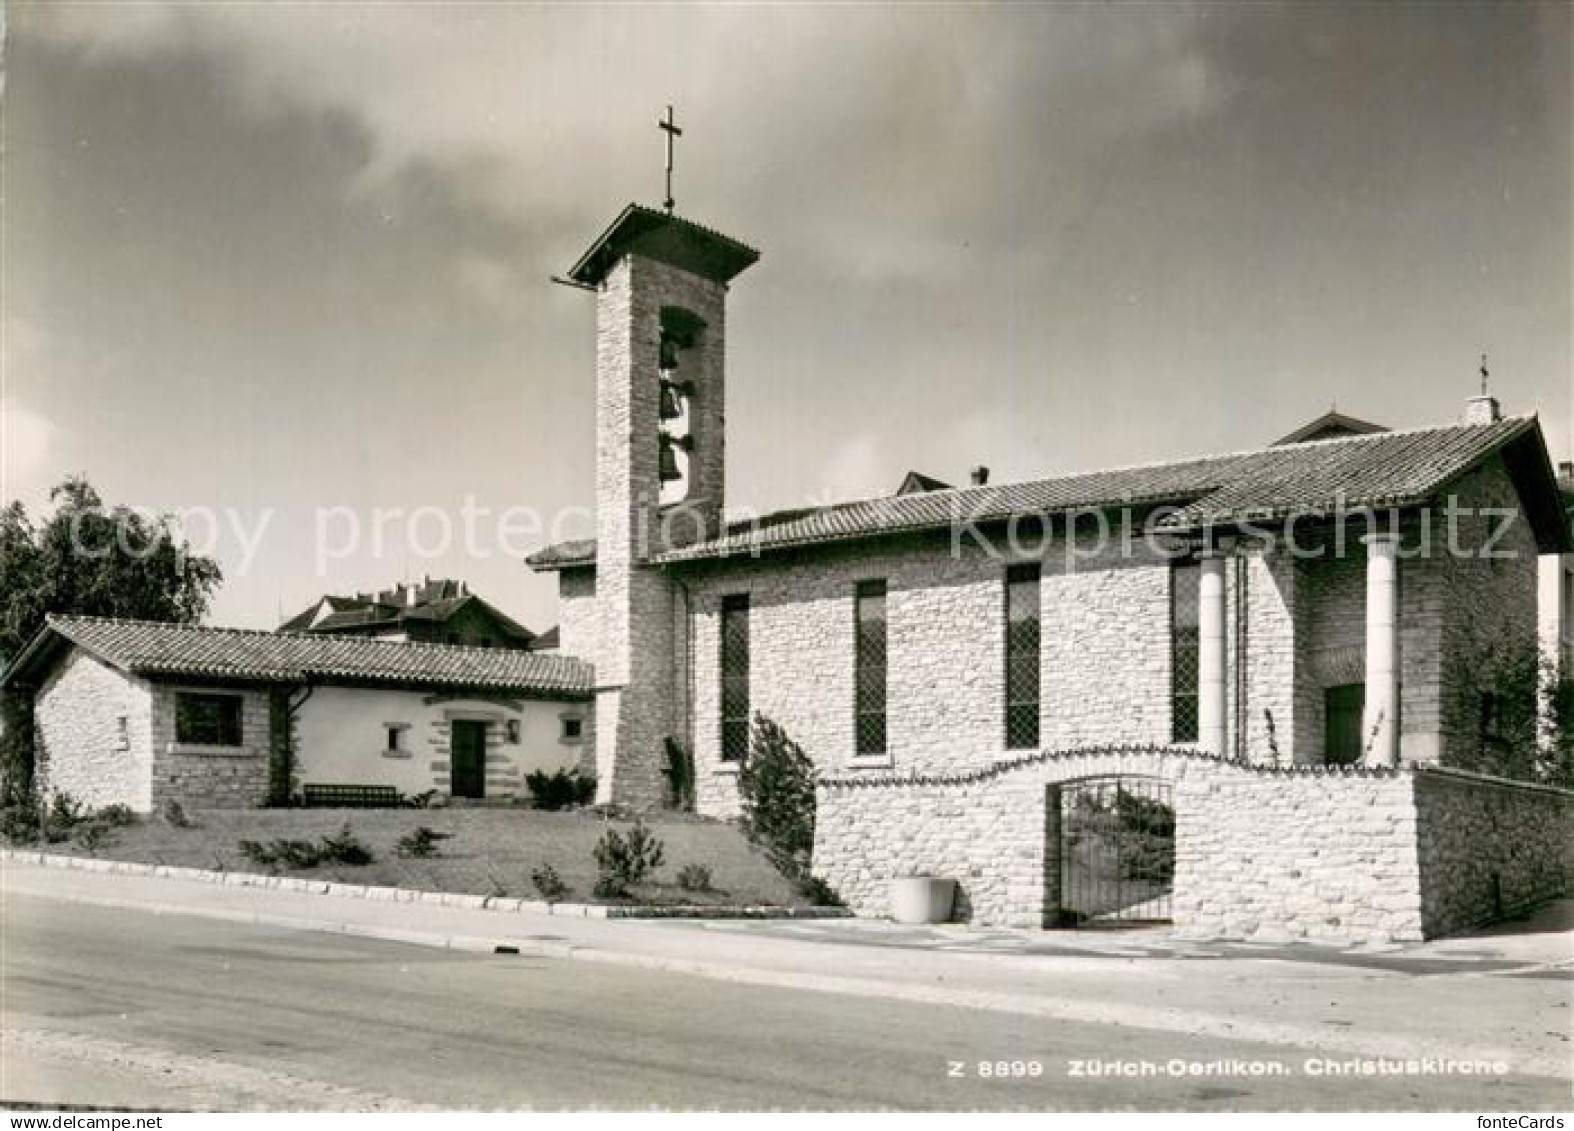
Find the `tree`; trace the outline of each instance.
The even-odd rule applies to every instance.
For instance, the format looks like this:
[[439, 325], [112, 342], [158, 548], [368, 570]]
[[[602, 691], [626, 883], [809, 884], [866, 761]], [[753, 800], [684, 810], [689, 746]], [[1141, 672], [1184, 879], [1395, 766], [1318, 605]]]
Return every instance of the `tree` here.
[[[213, 559], [192, 554], [165, 518], [150, 518], [125, 507], [106, 508], [87, 479], [76, 475], [63, 481], [49, 493], [56, 510], [40, 525], [35, 525], [19, 500], [0, 510], [0, 671], [10, 664], [44, 624], [48, 613], [67, 613], [174, 622], [195, 622], [206, 612], [212, 593], [222, 579], [221, 569]], [[0, 698], [0, 801], [7, 805], [25, 804], [32, 798], [34, 765], [30, 692], [9, 686]]]
[[1480, 710], [1491, 714], [1479, 720], [1481, 743], [1475, 759], [1467, 768], [1514, 779], [1574, 788], [1574, 680], [1531, 640], [1493, 648], [1480, 668], [1493, 674], [1485, 682], [1490, 689], [1490, 696], [1481, 696]]
[[750, 750], [738, 775], [744, 831], [755, 841], [765, 847], [780, 870], [795, 881], [809, 877], [816, 814], [815, 773], [811, 759], [778, 723], [756, 712]]
[[192, 554], [166, 518], [151, 518], [125, 507], [106, 508], [96, 490], [81, 476], [66, 477], [49, 495], [55, 511], [42, 525], [36, 527], [19, 501], [0, 509], [0, 664], [11, 662], [43, 625], [46, 613], [68, 613], [187, 623], [199, 620], [223, 576], [215, 560]]

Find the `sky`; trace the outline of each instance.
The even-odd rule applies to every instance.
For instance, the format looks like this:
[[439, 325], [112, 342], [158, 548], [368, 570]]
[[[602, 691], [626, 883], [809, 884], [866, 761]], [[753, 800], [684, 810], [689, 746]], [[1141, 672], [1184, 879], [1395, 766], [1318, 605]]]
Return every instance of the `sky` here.
[[1555, 460], [1574, 448], [1570, 6], [1555, 4], [1128, 4], [594, 7], [485, 3], [13, 3], [6, 26], [0, 296], [0, 495], [40, 512], [63, 475], [84, 472], [108, 500], [186, 516], [186, 532], [226, 569], [211, 621], [269, 628], [322, 593], [369, 590], [425, 574], [467, 578], [473, 589], [538, 631], [555, 623], [555, 581], [528, 573], [520, 558], [550, 537], [590, 534], [594, 443], [594, 296], [552, 284], [629, 201], [661, 204], [664, 107], [677, 106], [677, 211], [762, 250], [762, 260], [733, 284], [728, 311], [728, 505], [766, 509], [889, 493], [910, 467], [955, 483], [984, 463], [997, 482], [1265, 444], [1330, 408], [1400, 428], [1452, 422], [1477, 387], [1482, 352], [1507, 413], [1539, 412]]

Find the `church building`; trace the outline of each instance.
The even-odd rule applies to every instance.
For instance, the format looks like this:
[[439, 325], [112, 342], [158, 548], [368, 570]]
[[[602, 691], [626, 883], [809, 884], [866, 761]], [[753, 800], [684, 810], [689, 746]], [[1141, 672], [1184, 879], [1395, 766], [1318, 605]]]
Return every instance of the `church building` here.
[[[726, 296], [759, 254], [741, 242], [670, 213], [630, 204], [591, 245], [565, 279], [593, 293], [596, 304], [596, 539], [552, 545], [529, 557], [531, 568], [558, 575], [561, 651], [594, 667], [594, 758], [601, 800], [643, 810], [668, 805], [673, 751], [692, 755], [698, 810], [722, 818], [738, 813], [737, 779], [756, 712], [776, 721], [814, 760], [822, 783], [815, 865], [861, 910], [883, 910], [887, 882], [904, 874], [950, 874], [976, 921], [1042, 922], [1054, 911], [1054, 764], [1083, 777], [1133, 773], [1179, 787], [1187, 765], [1222, 788], [1239, 778], [1293, 793], [1309, 781], [1340, 780], [1403, 790], [1409, 843], [1398, 850], [1414, 896], [1404, 924], [1381, 910], [1361, 930], [1434, 934], [1452, 913], [1429, 906], [1411, 818], [1432, 796], [1402, 766], [1473, 772], [1497, 764], [1499, 673], [1537, 640], [1537, 557], [1570, 549], [1570, 529], [1540, 426], [1534, 416], [1504, 417], [1490, 395], [1470, 400], [1460, 422], [1398, 432], [1336, 419], [1267, 447], [1006, 484], [910, 482], [891, 496], [729, 521], [725, 486]], [[1001, 827], [984, 783], [1029, 777], [1021, 844], [982, 831]], [[1223, 929], [1221, 914], [1187, 900], [1177, 873], [1175, 918]], [[1187, 818], [1177, 797], [1177, 870], [1187, 871]], [[1305, 835], [1338, 839], [1337, 821]], [[1558, 872], [1563, 849], [1544, 852]]]

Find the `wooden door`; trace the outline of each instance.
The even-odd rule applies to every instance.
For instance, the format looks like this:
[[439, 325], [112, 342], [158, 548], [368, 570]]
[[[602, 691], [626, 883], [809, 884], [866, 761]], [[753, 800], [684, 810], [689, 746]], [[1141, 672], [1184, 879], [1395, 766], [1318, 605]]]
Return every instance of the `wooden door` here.
[[486, 722], [477, 720], [453, 720], [451, 724], [451, 793], [454, 797], [479, 799], [485, 797]]
[[1364, 684], [1351, 684], [1325, 689], [1325, 765], [1352, 765], [1362, 762], [1364, 750], [1362, 728], [1364, 701]]

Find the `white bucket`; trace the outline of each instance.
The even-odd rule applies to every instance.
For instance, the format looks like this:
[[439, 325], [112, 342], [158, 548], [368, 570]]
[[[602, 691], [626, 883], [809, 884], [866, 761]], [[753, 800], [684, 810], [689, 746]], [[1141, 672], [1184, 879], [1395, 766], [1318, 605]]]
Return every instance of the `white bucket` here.
[[954, 903], [956, 884], [954, 879], [921, 876], [892, 879], [890, 886], [891, 917], [898, 923], [911, 924], [942, 923], [950, 920]]

